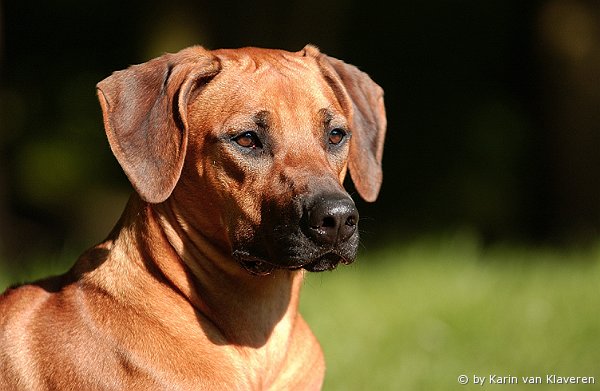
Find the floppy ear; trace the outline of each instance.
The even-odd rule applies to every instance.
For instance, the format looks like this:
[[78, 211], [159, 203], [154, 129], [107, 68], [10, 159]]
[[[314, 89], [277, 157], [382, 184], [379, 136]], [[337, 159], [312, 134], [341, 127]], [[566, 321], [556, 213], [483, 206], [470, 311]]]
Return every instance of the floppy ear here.
[[383, 96], [383, 89], [370, 79], [368, 75], [354, 66], [337, 59], [322, 54], [314, 47], [309, 45], [303, 50], [310, 55], [316, 56], [325, 77], [333, 89], [345, 110], [349, 113], [352, 138], [350, 142], [349, 161], [349, 170], [355, 186], [362, 198], [369, 202], [375, 201], [378, 195], [382, 180], [382, 160], [384, 140], [386, 129], [386, 117]]
[[213, 76], [220, 70], [217, 58], [201, 47], [192, 47], [173, 54], [167, 54], [142, 64], [132, 66], [125, 70], [116, 72], [97, 84], [97, 92], [103, 114], [105, 129], [111, 149], [135, 189], [144, 200], [151, 203], [158, 203], [167, 200], [179, 179], [185, 158], [188, 139], [187, 104], [191, 92], [201, 79]]

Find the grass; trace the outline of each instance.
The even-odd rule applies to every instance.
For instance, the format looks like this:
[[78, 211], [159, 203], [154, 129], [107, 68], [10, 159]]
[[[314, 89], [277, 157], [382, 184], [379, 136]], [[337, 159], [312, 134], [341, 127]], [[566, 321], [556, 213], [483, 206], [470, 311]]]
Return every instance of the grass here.
[[[420, 390], [491, 389], [506, 387], [512, 390], [531, 389], [532, 385], [524, 384], [522, 376], [541, 376], [545, 383], [547, 374], [566, 376], [595, 376], [597, 385], [541, 385], [537, 389], [600, 389], [600, 252], [600, 248], [574, 253], [559, 253], [542, 249], [497, 248], [484, 250], [470, 237], [460, 236], [441, 240], [428, 240], [367, 254], [354, 266], [343, 268], [327, 274], [310, 275], [305, 283], [301, 310], [323, 346], [328, 367], [324, 390]], [[488, 384], [490, 375], [517, 376], [518, 384], [473, 386], [473, 375], [486, 378]], [[470, 378], [469, 386], [461, 386], [456, 379], [463, 374]]]
[[[329, 273], [309, 274], [303, 289], [301, 310], [322, 344], [328, 366], [324, 390], [418, 390], [489, 389], [592, 390], [600, 387], [600, 247], [570, 252], [509, 246], [483, 249], [475, 238], [468, 235], [457, 235], [450, 237], [420, 240], [410, 244], [392, 244], [385, 249], [364, 251], [356, 263]], [[0, 274], [0, 291], [10, 283], [62, 272], [71, 265], [57, 261], [35, 262], [28, 268]], [[547, 373], [565, 376], [595, 376], [596, 385], [526, 385], [521, 376], [541, 376], [545, 382]], [[484, 377], [489, 383], [489, 375], [516, 376], [519, 384], [473, 386], [473, 375]], [[465, 374], [471, 381], [465, 387], [458, 384], [457, 377]]]

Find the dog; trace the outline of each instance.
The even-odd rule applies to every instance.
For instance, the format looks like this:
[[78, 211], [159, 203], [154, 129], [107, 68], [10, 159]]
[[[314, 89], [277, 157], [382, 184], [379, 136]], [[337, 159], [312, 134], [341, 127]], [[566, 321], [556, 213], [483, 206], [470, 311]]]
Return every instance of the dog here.
[[348, 170], [359, 195], [370, 203], [378, 197], [382, 179], [381, 165], [386, 124], [383, 91], [367, 74], [308, 45], [299, 52], [254, 48], [207, 50], [197, 45], [114, 73], [96, 85], [106, 133], [113, 152], [135, 190], [117, 224], [105, 241], [86, 251], [66, 274], [6, 290], [0, 298], [0, 390], [316, 390], [322, 386], [325, 368], [321, 347], [298, 311], [299, 293], [305, 271], [325, 271], [353, 262], [357, 253], [359, 216], [355, 204], [342, 185]]

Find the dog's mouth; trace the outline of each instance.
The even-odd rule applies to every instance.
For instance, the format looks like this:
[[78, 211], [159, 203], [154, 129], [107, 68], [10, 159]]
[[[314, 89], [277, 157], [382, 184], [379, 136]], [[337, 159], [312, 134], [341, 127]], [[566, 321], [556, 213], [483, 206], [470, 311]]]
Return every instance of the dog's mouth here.
[[277, 266], [269, 263], [261, 259], [242, 252], [234, 252], [234, 256], [235, 256], [239, 263], [245, 270], [254, 275], [263, 276], [271, 274], [275, 269], [280, 268]]
[[348, 259], [334, 252], [328, 252], [320, 256], [315, 259], [304, 262], [294, 262], [291, 264], [285, 265], [273, 264], [261, 258], [256, 257], [242, 251], [235, 251], [234, 256], [242, 267], [251, 274], [259, 276], [265, 276], [271, 274], [277, 269], [295, 270], [304, 269], [310, 272], [319, 272], [333, 270], [340, 264], [348, 265], [353, 262], [353, 259]]
[[303, 266], [303, 268], [310, 272], [321, 272], [326, 271], [333, 270], [340, 264], [347, 265], [353, 262], [353, 259], [348, 259], [338, 254], [330, 252], [319, 258]]

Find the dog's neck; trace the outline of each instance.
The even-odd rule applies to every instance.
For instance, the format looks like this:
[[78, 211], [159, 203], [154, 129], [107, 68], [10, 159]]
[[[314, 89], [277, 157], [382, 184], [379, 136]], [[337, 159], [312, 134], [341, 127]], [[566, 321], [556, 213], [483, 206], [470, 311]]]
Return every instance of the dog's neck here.
[[143, 268], [153, 277], [169, 287], [181, 297], [181, 305], [193, 306], [197, 316], [203, 316], [216, 328], [206, 335], [223, 340], [213, 341], [219, 344], [232, 344], [257, 348], [261, 348], [274, 333], [284, 338], [292, 332], [298, 313], [299, 292], [303, 276], [303, 271], [276, 270], [273, 274], [265, 276], [254, 276], [239, 266], [225, 246], [217, 247], [201, 233], [196, 231], [187, 224], [168, 201], [158, 205], [149, 205], [134, 195], [129, 203], [120, 223], [112, 235], [113, 251], [123, 245], [136, 248], [140, 258], [130, 260]]

